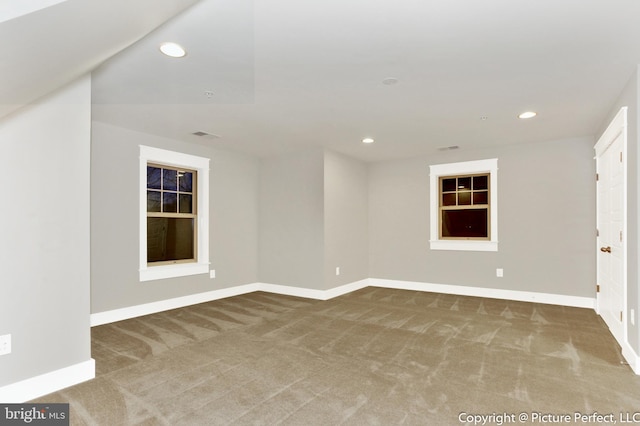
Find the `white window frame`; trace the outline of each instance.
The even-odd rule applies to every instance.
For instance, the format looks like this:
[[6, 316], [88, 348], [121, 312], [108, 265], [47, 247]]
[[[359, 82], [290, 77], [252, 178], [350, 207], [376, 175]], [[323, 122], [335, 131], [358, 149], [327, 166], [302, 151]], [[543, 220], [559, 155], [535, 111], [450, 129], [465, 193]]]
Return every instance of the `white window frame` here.
[[[209, 255], [209, 167], [210, 159], [182, 153], [146, 146], [140, 145], [139, 181], [140, 215], [139, 227], [140, 231], [140, 240], [139, 277], [140, 281], [146, 281], [208, 273], [210, 268]], [[196, 198], [197, 208], [197, 258], [195, 262], [157, 265], [148, 265], [147, 255], [147, 163], [156, 163], [174, 167], [190, 169], [197, 172]]]
[[[431, 165], [429, 166], [430, 170], [430, 250], [438, 250], [481, 251], [498, 251], [498, 199], [497, 158], [491, 159]], [[490, 238], [486, 240], [459, 240], [441, 239], [439, 235], [439, 182], [441, 177], [479, 174], [481, 173], [489, 173], [489, 201], [490, 223]]]

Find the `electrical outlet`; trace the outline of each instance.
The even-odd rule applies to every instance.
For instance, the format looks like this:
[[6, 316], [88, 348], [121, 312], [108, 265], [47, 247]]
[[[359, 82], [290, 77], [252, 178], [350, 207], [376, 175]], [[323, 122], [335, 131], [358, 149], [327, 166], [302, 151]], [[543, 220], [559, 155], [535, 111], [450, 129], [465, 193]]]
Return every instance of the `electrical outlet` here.
[[213, 268], [211, 271], [210, 269], [210, 278], [212, 278], [212, 279], [216, 277], [216, 272]]
[[4, 355], [12, 353], [11, 352], [11, 334], [6, 334], [8, 335], [4, 335], [0, 336], [0, 355]]
[[497, 268], [496, 271], [496, 276], [499, 277], [503, 277], [503, 269], [501, 268]]
[[336, 274], [337, 276], [340, 275], [340, 267], [336, 267]]

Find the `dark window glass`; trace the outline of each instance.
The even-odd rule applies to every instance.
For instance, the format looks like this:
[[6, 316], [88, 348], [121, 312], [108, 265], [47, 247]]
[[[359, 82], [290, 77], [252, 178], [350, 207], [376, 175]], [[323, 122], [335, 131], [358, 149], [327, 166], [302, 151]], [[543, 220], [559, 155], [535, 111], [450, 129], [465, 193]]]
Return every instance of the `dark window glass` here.
[[195, 238], [195, 218], [186, 216], [194, 215], [196, 211], [194, 189], [196, 185], [197, 172], [189, 171], [180, 171], [174, 168], [147, 165], [147, 242], [148, 262], [189, 261], [195, 260], [196, 250], [194, 246]]
[[176, 260], [185, 260], [194, 258], [194, 219], [190, 218], [171, 218], [147, 217], [147, 262], [154, 262]]
[[147, 166], [147, 188], [154, 189], [161, 189], [161, 169], [157, 167]]
[[172, 213], [176, 213], [177, 211], [177, 193], [165, 192], [163, 192], [163, 212]]
[[441, 214], [441, 238], [488, 238], [488, 217], [489, 213], [487, 208], [471, 208], [471, 206], [486, 206], [489, 202], [489, 192], [488, 188], [489, 176], [485, 175], [479, 176], [470, 175], [466, 176], [441, 178], [441, 204], [440, 208]]
[[192, 204], [192, 195], [188, 194], [179, 194], [179, 213], [192, 213], [193, 211]]
[[445, 192], [452, 192], [456, 191], [456, 178], [448, 178], [446, 179], [442, 179], [442, 191]]
[[449, 194], [443, 194], [442, 204], [443, 206], [447, 206], [456, 205], [456, 193], [451, 193]]
[[458, 182], [457, 189], [460, 190], [470, 190], [471, 188], [471, 177], [460, 177], [462, 178], [458, 178]]
[[487, 209], [466, 209], [464, 210], [442, 210], [442, 237], [475, 238], [488, 238], [487, 215]]
[[193, 173], [189, 172], [180, 172], [179, 177], [179, 191], [182, 192], [193, 192], [192, 189], [192, 185]]
[[470, 205], [471, 203], [471, 192], [459, 192], [458, 195], [458, 205]]
[[484, 190], [488, 189], [488, 176], [484, 175], [486, 176], [474, 176], [473, 179], [473, 189], [476, 190]]
[[484, 204], [488, 204], [488, 193], [487, 191], [483, 191], [481, 192], [474, 192], [473, 195], [473, 204], [476, 205]]
[[163, 190], [177, 191], [177, 170], [163, 169]]
[[147, 212], [161, 212], [161, 192], [157, 191], [147, 191]]

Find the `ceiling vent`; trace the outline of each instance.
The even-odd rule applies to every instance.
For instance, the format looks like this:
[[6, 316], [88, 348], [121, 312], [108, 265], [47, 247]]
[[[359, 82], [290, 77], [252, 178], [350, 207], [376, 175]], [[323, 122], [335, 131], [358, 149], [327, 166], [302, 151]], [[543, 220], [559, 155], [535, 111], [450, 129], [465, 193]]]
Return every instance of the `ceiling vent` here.
[[458, 145], [454, 145], [450, 146], [440, 147], [436, 150], [440, 151], [443, 151], [456, 150], [460, 148]]
[[198, 132], [193, 132], [192, 134], [199, 137], [204, 137], [212, 139], [217, 139], [221, 137], [221, 136], [215, 134], [211, 134], [206, 132], [200, 131], [196, 131]]

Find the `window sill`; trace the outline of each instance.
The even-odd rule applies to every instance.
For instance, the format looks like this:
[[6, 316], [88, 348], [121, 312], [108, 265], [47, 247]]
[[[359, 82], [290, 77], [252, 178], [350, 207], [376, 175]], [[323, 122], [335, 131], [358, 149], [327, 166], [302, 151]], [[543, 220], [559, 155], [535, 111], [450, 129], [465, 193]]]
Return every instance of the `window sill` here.
[[484, 241], [462, 240], [430, 240], [430, 250], [441, 250], [464, 251], [498, 251], [498, 241]]
[[155, 280], [178, 277], [201, 274], [207, 274], [209, 271], [209, 263], [189, 263], [187, 264], [177, 264], [157, 266], [148, 267], [139, 271], [139, 278], [141, 282]]

